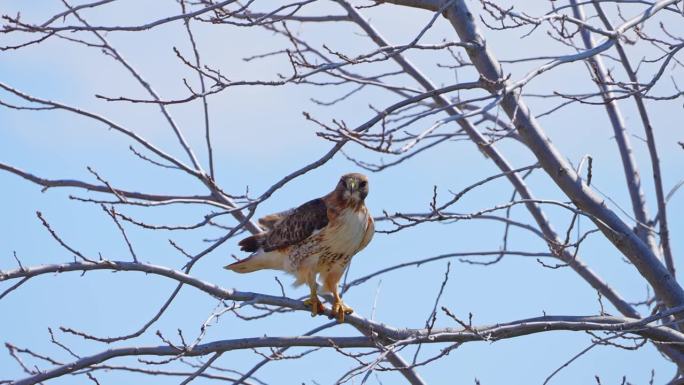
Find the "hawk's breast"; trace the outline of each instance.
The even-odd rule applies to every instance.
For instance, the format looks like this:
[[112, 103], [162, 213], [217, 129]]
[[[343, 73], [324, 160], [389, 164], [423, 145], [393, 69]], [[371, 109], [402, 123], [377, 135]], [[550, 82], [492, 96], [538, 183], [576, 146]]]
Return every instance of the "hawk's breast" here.
[[350, 208], [343, 209], [335, 219], [331, 221], [325, 231], [323, 242], [328, 249], [333, 253], [342, 254], [346, 256], [351, 256], [358, 251], [364, 239], [369, 223], [368, 212], [364, 207], [357, 210]]

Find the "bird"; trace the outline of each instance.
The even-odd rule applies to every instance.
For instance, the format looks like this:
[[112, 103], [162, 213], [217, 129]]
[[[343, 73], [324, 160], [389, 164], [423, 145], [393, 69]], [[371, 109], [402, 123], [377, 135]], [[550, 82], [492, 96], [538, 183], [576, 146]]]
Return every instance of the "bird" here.
[[311, 200], [295, 208], [263, 217], [257, 220], [264, 231], [242, 239], [238, 244], [242, 251], [252, 252], [247, 258], [228, 265], [223, 268], [239, 273], [248, 273], [264, 269], [282, 270], [293, 275], [296, 279], [294, 286], [307, 284], [310, 290], [309, 298], [305, 301], [305, 305], [311, 308], [311, 317], [325, 312], [325, 308], [318, 296], [317, 276], [321, 279], [323, 293], [330, 293], [333, 298], [331, 313], [340, 323], [344, 322], [345, 315], [353, 313], [353, 309], [343, 302], [338, 290], [338, 284], [352, 257], [368, 245], [374, 234], [374, 220], [364, 202], [369, 190], [368, 177], [359, 173], [349, 173], [342, 176], [333, 191], [322, 197]]

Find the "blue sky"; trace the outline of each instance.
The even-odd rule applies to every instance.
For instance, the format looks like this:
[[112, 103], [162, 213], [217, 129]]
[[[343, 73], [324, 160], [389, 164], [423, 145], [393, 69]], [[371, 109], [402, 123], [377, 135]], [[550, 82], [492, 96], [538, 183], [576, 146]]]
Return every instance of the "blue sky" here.
[[[381, 109], [397, 101], [397, 96], [371, 89], [346, 102], [325, 108], [311, 103], [310, 98], [332, 100], [350, 90], [347, 86], [324, 88], [306, 86], [234, 87], [210, 98], [217, 181], [224, 190], [240, 195], [247, 187], [255, 197], [285, 175], [322, 156], [332, 145], [314, 135], [318, 128], [303, 118], [303, 110], [323, 121], [343, 118], [351, 127], [374, 116], [369, 104]], [[47, 328], [69, 327], [102, 336], [125, 334], [136, 330], [155, 313], [176, 285], [168, 279], [134, 273], [89, 272], [82, 277], [75, 273], [35, 278], [0, 302], [2, 340], [71, 361], [70, 357], [50, 344]], [[151, 166], [130, 155], [128, 138], [100, 124], [63, 112], [26, 112], [0, 109], [0, 161], [48, 178], [71, 178], [97, 182], [85, 167], [91, 167], [118, 188], [155, 193], [204, 193], [201, 184], [180, 173]], [[94, 49], [51, 38], [42, 44], [0, 54], [0, 81], [29, 93], [104, 114], [182, 159], [187, 159], [155, 106], [102, 102], [93, 95], [143, 97], [145, 91], [115, 62]], [[548, 270], [531, 258], [510, 256], [487, 268], [452, 261], [451, 274], [441, 303], [463, 318], [472, 313], [475, 324], [488, 324], [548, 314], [598, 314], [597, 293], [570, 269]], [[119, 233], [99, 207], [70, 200], [68, 195], [93, 196], [77, 190], [53, 189], [47, 191], [7, 173], [1, 173], [0, 270], [17, 267], [11, 255], [15, 250], [25, 266], [68, 261], [73, 258], [54, 243], [34, 214], [39, 209], [66, 241], [91, 256], [100, 252], [110, 259], [131, 259]], [[559, 366], [590, 344], [590, 335], [574, 332], [554, 332], [495, 342], [465, 344], [440, 361], [417, 371], [430, 383], [472, 383], [475, 377], [484, 385], [506, 383], [540, 383]], [[449, 142], [385, 172], [371, 174], [371, 192], [366, 202], [374, 213], [427, 211], [434, 184], [443, 198], [499, 170], [469, 142]], [[351, 279], [398, 263], [450, 252], [498, 250], [504, 226], [483, 221], [465, 221], [447, 225], [426, 225], [391, 235], [380, 234], [351, 264]], [[555, 145], [575, 164], [587, 153], [594, 157], [593, 184], [624, 209], [630, 206], [612, 130], [601, 106], [570, 106], [540, 120]], [[447, 264], [442, 261], [390, 273], [353, 289], [344, 299], [367, 318], [377, 293], [376, 320], [398, 327], [421, 327], [430, 313]], [[263, 30], [197, 24], [195, 31], [203, 60], [232, 79], [275, 79], [277, 73], [289, 73], [288, 62], [279, 57], [245, 63], [241, 58], [287, 47], [287, 41]], [[164, 98], [184, 96], [183, 76], [196, 84], [196, 76], [175, 59], [172, 46], [190, 54], [181, 23], [171, 23], [143, 33], [107, 33], [107, 37]], [[593, 383], [596, 374], [603, 384], [620, 384], [623, 374], [632, 383], [648, 383], [653, 369], [657, 383], [667, 382], [676, 371], [650, 344], [634, 352], [598, 346], [557, 375], [552, 384]], [[323, 349], [304, 359], [273, 362], [258, 371], [258, 377], [269, 383], [331, 383], [355, 363]], [[580, 253], [583, 260], [631, 302], [643, 300], [647, 292], [645, 282], [611, 245], [597, 235], [588, 238]], [[285, 209], [330, 191], [342, 173], [359, 170], [339, 153], [331, 162], [287, 184], [257, 209], [259, 215]], [[167, 243], [170, 237], [193, 253], [209, 245], [202, 239], [221, 237], [223, 232], [212, 229], [186, 233], [145, 231], [127, 225], [130, 238], [142, 261], [179, 268], [186, 260]], [[116, 346], [161, 344], [154, 331], [173, 337], [179, 327], [192, 339], [218, 302], [187, 287], [148, 335]], [[681, 147], [681, 101], [649, 103], [660, 151], [666, 192], [684, 177]], [[271, 271], [239, 275], [220, 269], [238, 249], [234, 238], [203, 259], [191, 274], [222, 286], [279, 295], [275, 275], [287, 284], [291, 278]], [[211, 328], [205, 341], [264, 335], [297, 335], [328, 321], [299, 312], [246, 323], [227, 315]], [[573, 53], [570, 49], [547, 38], [541, 29], [522, 41], [523, 31], [485, 32], [492, 51], [501, 59]], [[430, 13], [387, 5], [362, 11], [391, 42], [408, 43], [431, 17]], [[92, 24], [135, 24], [172, 14], [179, 7], [174, 3], [120, 1], [101, 11], [82, 12]], [[371, 42], [350, 24], [293, 27], [310, 42], [352, 54], [372, 50]], [[536, 78], [525, 91], [532, 93], [595, 91], [584, 64], [575, 62]], [[621, 101], [652, 215], [656, 209], [646, 143], [632, 100]], [[207, 167], [200, 103], [169, 108], [205, 167]], [[408, 55], [437, 85], [476, 79], [472, 68], [453, 71], [437, 68], [434, 63], [449, 63], [449, 55], [421, 52]], [[190, 224], [211, 210], [200, 206], [129, 209], [124, 212], [154, 223]], [[506, 202], [512, 191], [507, 182], [499, 179], [465, 196], [454, 209], [460, 212], [473, 212]], [[59, 2], [28, 3], [16, 0], [2, 0], [1, 13], [21, 13], [25, 21], [42, 22], [61, 7]], [[683, 200], [676, 194], [669, 204], [673, 252], [677, 257], [684, 249], [681, 236]], [[244, 371], [262, 358], [249, 350], [224, 354], [218, 365]], [[564, 200], [545, 174], [536, 171], [528, 181], [537, 198]], [[519, 230], [512, 230], [510, 249], [544, 252], [544, 242]], [[520, 144], [502, 142], [500, 148], [515, 167], [532, 164], [534, 157]], [[64, 335], [60, 338], [81, 355], [93, 354], [107, 347]], [[6, 353], [0, 356], [0, 379], [22, 377], [22, 370]], [[454, 38], [454, 31], [442, 18], [423, 40], [434, 44], [443, 37]], [[557, 208], [544, 208], [557, 230], [564, 231], [571, 217]], [[136, 376], [118, 372], [97, 374], [102, 383], [121, 383]], [[529, 97], [527, 101], [536, 113], [554, 106], [557, 101]], [[351, 144], [344, 150], [367, 161], [378, 161], [378, 156]], [[643, 44], [627, 47], [634, 58], [657, 55], [653, 49]], [[505, 66], [515, 80], [540, 62]], [[333, 3], [320, 3], [306, 8], [309, 13], [341, 12]], [[323, 335], [356, 335], [351, 327], [340, 324]], [[67, 377], [50, 381], [56, 384], [89, 383], [86, 377]], [[179, 378], [147, 377], [146, 383], [179, 383]], [[380, 372], [382, 383], [398, 383], [398, 374]], [[532, 223], [526, 210], [514, 207], [514, 218]], [[288, 296], [304, 296], [306, 289], [286, 287]], [[540, 2], [525, 10], [541, 14], [548, 9]], [[440, 347], [422, 347], [421, 358], [437, 352]], [[657, 92], [671, 90], [671, 82], [664, 80]], [[444, 317], [440, 317], [437, 326], [456, 326]], [[609, 61], [608, 66], [620, 75], [620, 67]], [[0, 43], [9, 44], [11, 37], [0, 37]], [[397, 81], [415, 87], [408, 78]], [[410, 359], [412, 348], [401, 353]], [[0, 93], [2, 100], [17, 100]], [[609, 313], [619, 313], [606, 303]]]

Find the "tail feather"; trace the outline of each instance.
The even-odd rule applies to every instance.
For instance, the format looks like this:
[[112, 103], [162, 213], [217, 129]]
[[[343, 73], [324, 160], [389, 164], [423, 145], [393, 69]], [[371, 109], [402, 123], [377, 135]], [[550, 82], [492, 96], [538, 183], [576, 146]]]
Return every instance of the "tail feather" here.
[[284, 255], [276, 250], [271, 252], [260, 252], [240, 261], [224, 266], [224, 268], [239, 273], [248, 273], [264, 269], [282, 269], [284, 259]]

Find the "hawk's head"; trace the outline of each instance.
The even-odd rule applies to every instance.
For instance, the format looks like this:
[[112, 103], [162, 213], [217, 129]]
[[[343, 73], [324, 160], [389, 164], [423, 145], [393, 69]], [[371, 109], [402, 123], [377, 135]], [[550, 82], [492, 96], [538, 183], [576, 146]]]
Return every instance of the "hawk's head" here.
[[365, 175], [358, 173], [350, 173], [342, 176], [336, 189], [340, 192], [345, 200], [362, 201], [365, 199], [369, 192], [368, 179]]

